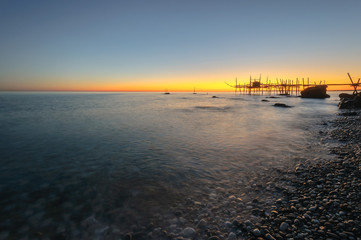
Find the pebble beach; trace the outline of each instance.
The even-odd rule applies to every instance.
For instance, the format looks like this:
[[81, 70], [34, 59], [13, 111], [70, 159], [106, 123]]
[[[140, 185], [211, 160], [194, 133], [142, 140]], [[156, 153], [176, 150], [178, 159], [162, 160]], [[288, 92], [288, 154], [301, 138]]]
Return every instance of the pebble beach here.
[[[294, 168], [280, 169], [273, 169], [264, 174], [252, 177], [249, 183], [249, 194], [238, 197], [236, 193], [228, 192], [223, 192], [222, 199], [211, 199], [205, 204], [192, 199], [188, 199], [194, 207], [181, 210], [175, 210], [175, 216], [169, 226], [164, 228], [155, 228], [143, 236], [146, 232], [130, 233], [123, 238], [128, 239], [206, 239], [210, 240], [227, 239], [260, 239], [274, 240], [293, 239], [298, 240], [325, 239], [361, 239], [361, 158], [360, 140], [361, 134], [361, 118], [357, 112], [343, 112], [325, 124], [324, 130], [319, 132], [320, 139], [326, 139], [334, 143], [328, 150], [334, 158], [325, 160], [317, 158], [300, 161]], [[218, 202], [218, 206], [213, 205], [213, 201]]]
[[361, 131], [360, 118], [356, 112], [341, 114], [330, 125], [328, 132], [319, 134], [328, 134], [333, 139], [338, 142], [338, 146], [330, 148], [330, 151], [338, 157], [334, 161], [318, 162], [309, 161], [299, 165], [292, 171], [285, 173], [286, 181], [293, 187], [292, 190], [283, 190], [281, 198], [277, 199], [271, 209], [270, 214], [263, 214], [260, 222], [255, 225], [251, 224], [234, 222], [237, 227], [243, 229], [245, 239], [360, 239], [361, 235], [361, 182], [360, 141]]

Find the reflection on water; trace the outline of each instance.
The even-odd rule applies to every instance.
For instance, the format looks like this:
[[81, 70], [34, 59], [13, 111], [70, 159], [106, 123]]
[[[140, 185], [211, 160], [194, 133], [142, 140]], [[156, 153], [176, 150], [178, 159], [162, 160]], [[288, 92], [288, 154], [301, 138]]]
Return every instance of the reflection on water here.
[[[293, 159], [312, 158], [319, 149], [312, 132], [318, 132], [321, 122], [328, 120], [337, 110], [337, 102], [334, 98], [323, 100], [302, 99], [294, 97], [268, 98], [269, 102], [262, 102], [265, 96], [237, 96], [219, 93], [215, 99], [208, 95], [180, 93], [166, 95], [155, 93], [83, 94], [43, 93], [1, 93], [0, 98], [0, 123], [1, 127], [0, 150], [0, 204], [4, 207], [0, 210], [1, 216], [9, 216], [8, 220], [0, 223], [0, 229], [7, 236], [24, 236], [29, 232], [54, 233], [68, 231], [76, 236], [79, 226], [92, 216], [101, 221], [118, 223], [120, 229], [126, 229], [135, 224], [140, 224], [155, 213], [165, 214], [168, 208], [190, 197], [209, 196], [208, 190], [220, 185], [224, 188], [232, 188], [233, 182], [246, 182], [250, 173], [267, 170], [272, 167], [294, 164]], [[295, 107], [286, 109], [271, 107], [277, 101]], [[18, 225], [25, 226], [19, 231]]]

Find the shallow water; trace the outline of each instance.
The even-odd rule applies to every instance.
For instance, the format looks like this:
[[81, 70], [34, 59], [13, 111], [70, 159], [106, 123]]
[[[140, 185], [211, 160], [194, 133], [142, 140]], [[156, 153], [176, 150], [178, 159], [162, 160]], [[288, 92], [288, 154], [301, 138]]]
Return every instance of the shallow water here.
[[[0, 224], [0, 237], [19, 237], [41, 231], [44, 236], [66, 231], [76, 236], [83, 221], [91, 216], [109, 224], [115, 221], [121, 230], [144, 221], [155, 213], [163, 214], [166, 210], [187, 198], [209, 194], [206, 186], [232, 187], [232, 182], [247, 181], [247, 175], [273, 167], [293, 165], [296, 160], [318, 157], [327, 157], [315, 135], [337, 111], [337, 92], [331, 92], [332, 98], [323, 100], [292, 97], [268, 98], [264, 96], [233, 95], [229, 93], [205, 94], [175, 93], [168, 95], [157, 93], [0, 93], [0, 192], [1, 216], [10, 216]], [[280, 108], [272, 106], [276, 102], [286, 103], [293, 108]], [[265, 98], [270, 102], [261, 102]]]

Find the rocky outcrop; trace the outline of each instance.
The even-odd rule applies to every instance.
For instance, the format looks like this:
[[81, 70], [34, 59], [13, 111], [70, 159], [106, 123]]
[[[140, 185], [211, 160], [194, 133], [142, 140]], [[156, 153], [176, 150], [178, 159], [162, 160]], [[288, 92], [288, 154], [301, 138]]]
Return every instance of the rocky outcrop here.
[[317, 85], [319, 86], [311, 87], [307, 88], [302, 91], [301, 92], [301, 97], [304, 98], [318, 98], [322, 99], [331, 97], [326, 92], [327, 85]]
[[288, 108], [293, 107], [288, 105], [287, 105], [283, 103], [275, 103], [273, 106], [277, 107]]
[[340, 101], [338, 105], [339, 109], [348, 109], [361, 108], [361, 93], [356, 94], [352, 94], [342, 93], [338, 96], [340, 97]]

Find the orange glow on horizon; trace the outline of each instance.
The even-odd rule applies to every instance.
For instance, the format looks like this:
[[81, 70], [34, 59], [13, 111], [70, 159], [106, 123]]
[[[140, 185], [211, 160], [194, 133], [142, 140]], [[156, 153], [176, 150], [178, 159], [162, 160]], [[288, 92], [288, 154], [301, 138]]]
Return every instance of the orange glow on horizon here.
[[[72, 79], [48, 78], [29, 80], [31, 82], [25, 82], [14, 84], [15, 80], [4, 84], [0, 87], [0, 91], [63, 91], [86, 92], [162, 92], [166, 91], [173, 92], [193, 92], [195, 88], [195, 92], [233, 92], [235, 89], [225, 84], [225, 82], [234, 85], [235, 81], [235, 77], [230, 76], [230, 74], [214, 74], [218, 76], [211, 77], [205, 76], [194, 76], [166, 78], [155, 78], [147, 80], [139, 79], [120, 80], [116, 78], [106, 78]], [[309, 78], [309, 84], [319, 83], [334, 84], [346, 84], [335, 86], [329, 85], [327, 91], [341, 90], [348, 91], [353, 90], [350, 80], [346, 74], [335, 76], [323, 77], [315, 74], [314, 78]], [[249, 74], [248, 77], [238, 78], [238, 84], [249, 84]], [[262, 75], [262, 83], [266, 83], [267, 77]], [[274, 83], [277, 77], [269, 77], [268, 79]], [[289, 78], [281, 78], [280, 79], [293, 79], [295, 84], [297, 77]], [[302, 77], [298, 77], [299, 84], [302, 84]], [[252, 78], [258, 78], [260, 75], [252, 75]], [[357, 82], [358, 78], [354, 77], [354, 82]], [[305, 84], [307, 83], [307, 78], [304, 78]]]

